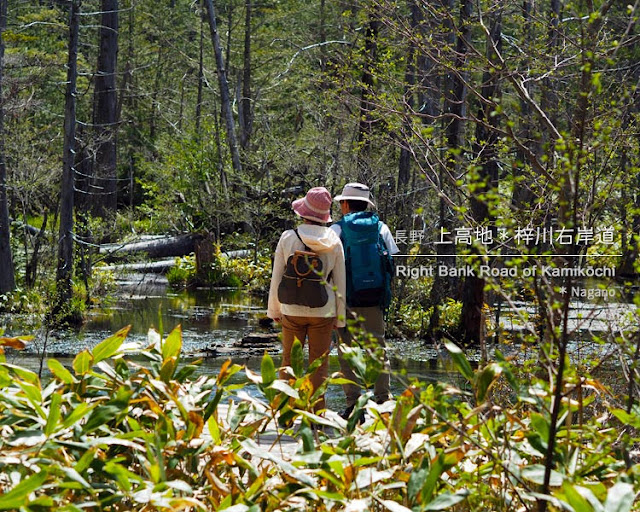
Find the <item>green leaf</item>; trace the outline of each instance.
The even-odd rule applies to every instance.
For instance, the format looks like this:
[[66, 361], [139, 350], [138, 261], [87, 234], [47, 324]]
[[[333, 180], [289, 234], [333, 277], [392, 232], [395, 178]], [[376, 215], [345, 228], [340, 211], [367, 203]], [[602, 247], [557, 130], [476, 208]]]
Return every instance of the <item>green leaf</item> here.
[[605, 512], [626, 512], [630, 511], [633, 505], [635, 496], [633, 485], [627, 483], [619, 482], [609, 489], [604, 506]]
[[162, 356], [164, 361], [171, 359], [177, 358], [179, 356], [182, 346], [182, 329], [180, 324], [174, 328], [163, 343], [162, 346]]
[[93, 348], [92, 353], [94, 364], [99, 362], [112, 356], [116, 353], [126, 338], [131, 328], [130, 324], [98, 344]]
[[425, 484], [422, 490], [422, 502], [430, 502], [432, 496], [436, 488], [437, 483], [440, 479], [441, 475], [455, 464], [455, 460], [448, 457], [444, 452], [440, 452], [434, 461], [432, 461], [426, 480]]
[[449, 352], [458, 370], [469, 382], [473, 382], [473, 371], [471, 366], [469, 362], [465, 356], [462, 350], [455, 344], [449, 341], [445, 341], [445, 347]]
[[[544, 483], [545, 467], [541, 464], [536, 464], [534, 465], [526, 466], [520, 471], [523, 478], [537, 484], [541, 485]], [[557, 471], [551, 470], [550, 480], [549, 482], [550, 486], [557, 487], [562, 485], [565, 477]]]
[[71, 426], [81, 419], [89, 412], [97, 406], [93, 405], [90, 405], [84, 402], [82, 402], [75, 407], [63, 420], [63, 428], [67, 428]]
[[44, 430], [45, 435], [48, 437], [54, 432], [57, 425], [59, 421], [61, 413], [60, 408], [61, 400], [62, 398], [61, 393], [54, 393], [51, 398], [49, 409], [49, 413], [46, 424]]
[[1, 365], [12, 371], [12, 373], [30, 384], [40, 387], [40, 382], [37, 374], [31, 371], [18, 366], [13, 365], [8, 363], [4, 363]]
[[485, 401], [488, 391], [496, 380], [502, 373], [502, 367], [496, 363], [491, 363], [484, 368], [475, 376], [476, 390], [476, 398], [478, 404], [483, 403]]
[[72, 365], [77, 375], [84, 375], [88, 373], [91, 368], [93, 360], [92, 354], [88, 350], [84, 350], [75, 357]]
[[129, 405], [129, 400], [133, 393], [133, 390], [128, 389], [121, 387], [118, 391], [115, 397], [110, 400], [104, 405], [99, 406], [94, 409], [83, 428], [83, 432], [88, 433], [114, 420], [119, 414], [127, 409]]
[[542, 440], [546, 443], [548, 443], [550, 426], [548, 420], [542, 415], [538, 413], [532, 413], [530, 421], [533, 428], [540, 436]]
[[409, 497], [411, 503], [414, 503], [424, 485], [425, 485], [428, 473], [430, 462], [428, 457], [424, 457], [421, 465], [419, 469], [414, 469], [411, 473], [407, 486], [408, 497]]
[[175, 372], [176, 368], [177, 362], [175, 358], [171, 358], [169, 359], [165, 359], [162, 366], [160, 373], [160, 378], [163, 382], [168, 383], [172, 378]]
[[54, 359], [49, 359], [47, 362], [48, 367], [52, 374], [62, 382], [70, 385], [77, 381], [73, 376], [58, 360]]
[[266, 351], [261, 362], [261, 370], [262, 382], [265, 387], [271, 385], [276, 379], [276, 372], [274, 363], [272, 358]]
[[430, 502], [423, 508], [420, 510], [427, 511], [436, 511], [448, 509], [461, 502], [471, 493], [467, 490], [461, 490], [452, 495], [448, 491], [438, 495], [435, 499]]
[[27, 505], [30, 494], [40, 488], [48, 477], [48, 473], [43, 469], [38, 473], [33, 475], [27, 479], [22, 481], [10, 491], [0, 496], [0, 510], [17, 509], [23, 506]]
[[[569, 504], [573, 508], [574, 512], [593, 512], [593, 508], [586, 498], [581, 495], [575, 487], [567, 482], [565, 482], [562, 489], [564, 496], [566, 500]], [[557, 495], [555, 496], [561, 499], [561, 496]]]
[[304, 355], [302, 345], [300, 341], [296, 338], [292, 346], [291, 353], [291, 366], [296, 377], [299, 378], [304, 375]]

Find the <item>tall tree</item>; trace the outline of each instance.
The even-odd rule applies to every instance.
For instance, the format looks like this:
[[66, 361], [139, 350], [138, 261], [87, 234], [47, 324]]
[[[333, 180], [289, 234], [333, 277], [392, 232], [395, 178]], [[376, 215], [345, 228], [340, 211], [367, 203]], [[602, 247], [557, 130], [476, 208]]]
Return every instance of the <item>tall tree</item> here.
[[358, 180], [365, 182], [370, 181], [371, 159], [371, 152], [372, 138], [375, 122], [374, 116], [375, 106], [374, 100], [375, 92], [375, 70], [378, 59], [378, 39], [381, 23], [377, 12], [373, 11], [369, 15], [368, 22], [365, 29], [364, 54], [364, 61], [362, 69], [360, 104], [360, 117], [357, 140], [359, 145], [357, 154], [358, 160]]
[[15, 289], [15, 273], [10, 242], [10, 226], [8, 205], [7, 182], [7, 172], [5, 152], [4, 117], [3, 85], [4, 71], [4, 58], [5, 48], [3, 34], [6, 28], [7, 8], [8, 0], [0, 0], [0, 270], [0, 294], [6, 293]]
[[[455, 0], [442, 0], [441, 10], [445, 20], [443, 29], [449, 38], [447, 48], [451, 56], [451, 63], [444, 81], [443, 133], [447, 150], [446, 160], [440, 168], [438, 188], [439, 198], [439, 226], [442, 233], [452, 233], [455, 214], [452, 207], [455, 193], [455, 183], [461, 172], [462, 154], [464, 150], [464, 132], [466, 111], [467, 81], [466, 66], [471, 39], [471, 27], [468, 21], [471, 16], [473, 4], [471, 0], [460, 0], [458, 22], [453, 19], [456, 4]], [[437, 309], [445, 297], [459, 297], [459, 280], [455, 277], [445, 277], [438, 274], [432, 287], [430, 301], [434, 306], [434, 314], [430, 320], [429, 333], [431, 334], [439, 321]], [[455, 265], [455, 246], [452, 240], [443, 240], [443, 243], [437, 245], [438, 266], [447, 266], [451, 267]]]
[[242, 171], [242, 166], [240, 158], [234, 124], [226, 70], [217, 26], [215, 8], [212, 0], [204, 0], [207, 10], [208, 19], [215, 56], [216, 67], [219, 83], [221, 99], [221, 105], [226, 127], [227, 137], [227, 141], [231, 155], [233, 169], [239, 175]]
[[[477, 175], [473, 176], [474, 192], [470, 199], [471, 213], [473, 220], [479, 229], [485, 229], [494, 234], [494, 219], [490, 211], [498, 185], [499, 174], [498, 149], [498, 125], [500, 117], [497, 111], [499, 104], [499, 76], [497, 60], [497, 54], [501, 52], [502, 36], [502, 14], [500, 4], [497, 2], [491, 5], [488, 15], [489, 27], [485, 27], [487, 42], [485, 69], [481, 88], [481, 104], [476, 125], [475, 150], [478, 167]], [[470, 276], [465, 279], [462, 297], [463, 302], [461, 327], [462, 331], [462, 340], [467, 344], [476, 344], [482, 342], [484, 335], [483, 331], [484, 325], [483, 308], [485, 300], [485, 279], [475, 276]]]
[[94, 123], [97, 142], [93, 183], [91, 190], [94, 196], [91, 202], [95, 214], [102, 216], [115, 212], [117, 205], [116, 141], [118, 108], [116, 79], [118, 44], [118, 0], [101, 0], [101, 21], [99, 37], [100, 42], [95, 80], [94, 113]]
[[245, 21], [244, 44], [243, 62], [242, 83], [242, 95], [238, 104], [240, 131], [240, 144], [245, 150], [250, 144], [253, 120], [252, 119], [251, 74], [252, 61], [251, 60], [251, 47], [252, 7], [252, 0], [245, 0]]
[[69, 18], [69, 32], [67, 74], [67, 83], [65, 99], [63, 158], [63, 168], [60, 198], [59, 240], [57, 274], [57, 295], [56, 312], [60, 312], [72, 297], [72, 287], [74, 235], [74, 197], [75, 171], [74, 167], [75, 151], [77, 79], [78, 74], [77, 67], [79, 31], [79, 19], [82, 0], [72, 0]]

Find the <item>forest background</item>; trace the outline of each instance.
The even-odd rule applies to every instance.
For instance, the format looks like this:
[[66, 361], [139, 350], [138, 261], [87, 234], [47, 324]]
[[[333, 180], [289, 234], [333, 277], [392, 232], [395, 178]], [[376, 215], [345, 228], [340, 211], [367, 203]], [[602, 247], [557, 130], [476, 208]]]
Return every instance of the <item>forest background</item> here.
[[[102, 1], [66, 2], [2, 2], [2, 95], [0, 162], [0, 293], [47, 284], [55, 309], [64, 309], [73, 299], [73, 282], [91, 275], [95, 245], [134, 233], [207, 233], [223, 249], [272, 247], [290, 215], [289, 202], [313, 185], [325, 185], [335, 194], [347, 180], [370, 184], [382, 216], [397, 232], [415, 235], [400, 248], [405, 252], [437, 255], [437, 265], [455, 266], [454, 253], [524, 253], [617, 254], [618, 276], [634, 275], [638, 223], [638, 101], [637, 8], [615, 2], [474, 2], [470, 0], [425, 2], [203, 2]], [[462, 302], [462, 318], [455, 337], [473, 343], [483, 337], [487, 281], [475, 275], [465, 278], [435, 275], [435, 285], [419, 300], [434, 309], [427, 331], [430, 336], [438, 329], [438, 306], [451, 298]], [[592, 236], [559, 248], [530, 238], [497, 239], [498, 230], [541, 229], [591, 230]], [[485, 233], [466, 246], [435, 243], [459, 229]], [[615, 232], [615, 245], [596, 245], [594, 235], [605, 229]], [[57, 268], [55, 291], [50, 286], [53, 267]]]

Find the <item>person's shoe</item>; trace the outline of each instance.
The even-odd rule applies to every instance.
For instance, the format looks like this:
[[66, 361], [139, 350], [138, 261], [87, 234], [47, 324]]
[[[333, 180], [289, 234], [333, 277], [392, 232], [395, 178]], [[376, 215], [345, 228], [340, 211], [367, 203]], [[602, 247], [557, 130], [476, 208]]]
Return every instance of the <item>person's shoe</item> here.
[[[352, 414], [355, 408], [355, 404], [352, 404], [340, 413], [340, 417], [348, 421]], [[358, 413], [359, 414], [358, 421], [359, 425], [364, 423], [364, 412], [361, 408]]]
[[386, 402], [391, 399], [391, 395], [387, 394], [386, 396], [375, 397], [374, 401], [375, 399], [376, 404], [380, 405], [385, 403]]

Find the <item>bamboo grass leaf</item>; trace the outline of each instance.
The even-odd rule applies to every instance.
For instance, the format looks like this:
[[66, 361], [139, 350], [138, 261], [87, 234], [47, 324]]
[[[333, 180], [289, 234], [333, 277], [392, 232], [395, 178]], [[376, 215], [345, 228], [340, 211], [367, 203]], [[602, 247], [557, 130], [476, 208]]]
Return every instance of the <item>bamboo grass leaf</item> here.
[[22, 481], [11, 490], [0, 496], [0, 510], [18, 509], [28, 504], [30, 495], [42, 486], [48, 477], [48, 473], [43, 469], [43, 470]]
[[73, 376], [58, 360], [54, 359], [49, 359], [47, 362], [48, 367], [52, 374], [62, 382], [66, 384], [70, 385], [76, 382], [76, 380]]
[[94, 364], [111, 357], [116, 353], [126, 338], [131, 328], [131, 324], [117, 331], [114, 335], [107, 338], [94, 347], [91, 353], [92, 355]]
[[465, 356], [463, 351], [455, 344], [449, 341], [445, 341], [445, 346], [452, 358], [458, 370], [469, 382], [473, 382], [474, 374], [471, 366], [469, 362]]

